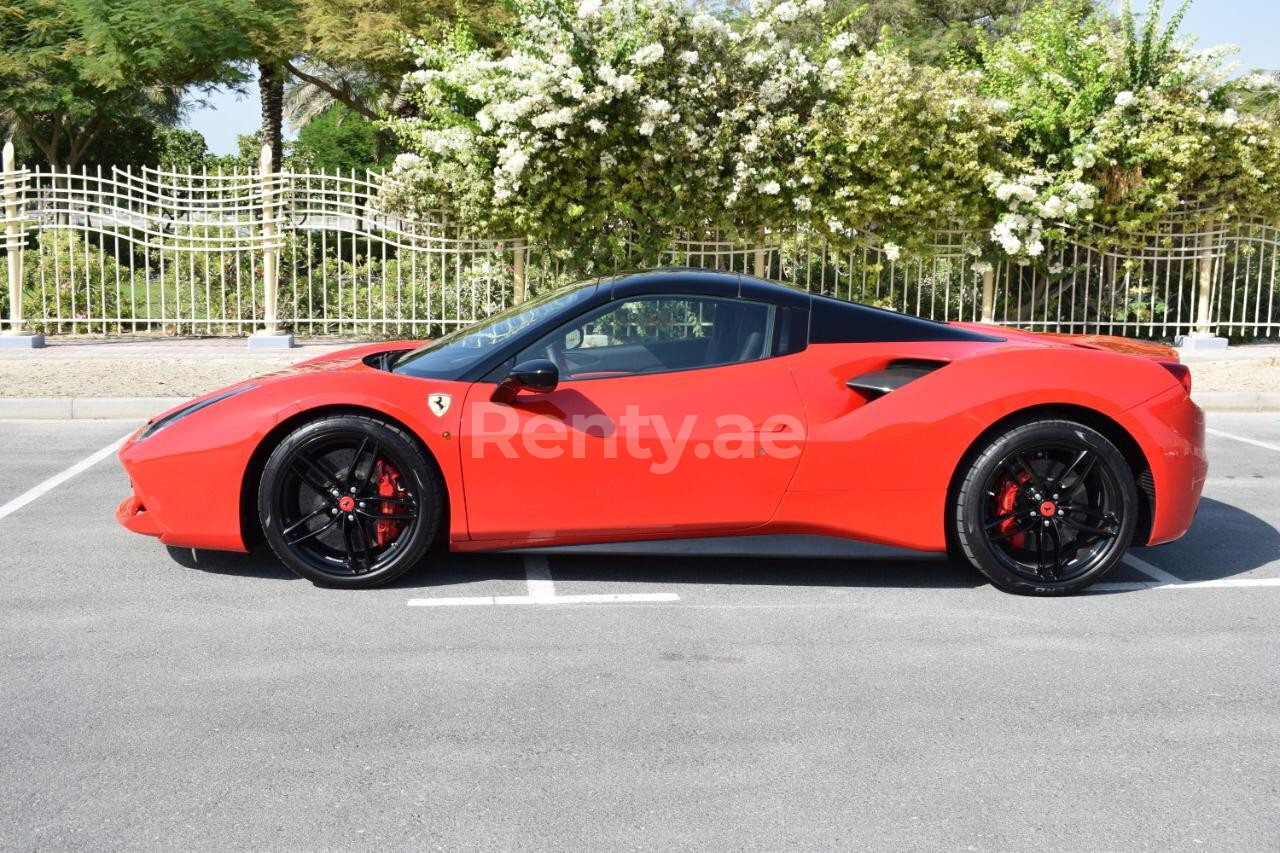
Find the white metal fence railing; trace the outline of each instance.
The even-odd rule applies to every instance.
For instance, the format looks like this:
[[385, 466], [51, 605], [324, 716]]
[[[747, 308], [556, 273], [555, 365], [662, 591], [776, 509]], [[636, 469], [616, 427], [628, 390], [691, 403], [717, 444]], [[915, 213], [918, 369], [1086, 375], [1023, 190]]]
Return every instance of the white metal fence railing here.
[[[270, 172], [180, 173], [148, 169], [55, 171], [16, 168], [9, 148], [2, 173], [8, 289], [0, 293], [0, 314], [13, 330], [28, 325], [51, 333], [235, 335], [279, 326], [312, 335], [432, 336], [469, 323], [544, 289], [604, 269], [563, 250], [515, 239], [480, 238], [444, 215], [408, 220], [379, 209], [383, 175]], [[891, 260], [875, 242], [842, 250], [804, 231], [779, 227], [752, 245], [717, 239], [677, 238], [658, 260], [662, 263], [736, 270], [788, 281], [811, 290], [944, 320], [991, 321], [1035, 329], [1167, 337], [1198, 330], [1242, 338], [1275, 336], [1280, 329], [1276, 290], [1280, 225], [1245, 222], [1192, 226], [1194, 219], [1173, 217], [1149, 233], [1119, 241], [1084, 232], [1051, 248], [1036, 267], [1002, 264], [987, 272], [965, 250], [965, 233], [938, 232], [927, 252]]]

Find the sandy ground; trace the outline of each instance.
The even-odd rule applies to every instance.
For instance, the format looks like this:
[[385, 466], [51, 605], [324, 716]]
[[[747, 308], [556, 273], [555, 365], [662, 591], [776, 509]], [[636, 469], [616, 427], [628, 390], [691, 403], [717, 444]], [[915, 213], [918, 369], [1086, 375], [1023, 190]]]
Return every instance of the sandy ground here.
[[75, 397], [194, 396], [248, 378], [269, 373], [295, 363], [349, 346], [352, 342], [332, 341], [310, 342], [286, 351], [249, 351], [243, 339], [157, 340], [96, 341], [72, 339], [52, 339], [43, 351], [0, 350], [0, 397]]
[[[350, 341], [309, 341], [289, 351], [249, 351], [243, 339], [156, 340], [144, 339], [104, 342], [92, 339], [56, 338], [43, 351], [0, 350], [0, 397], [68, 397], [193, 396], [351, 345]], [[1185, 354], [1184, 359], [1191, 367], [1196, 391], [1280, 392], [1280, 344], [1235, 346], [1225, 352]]]

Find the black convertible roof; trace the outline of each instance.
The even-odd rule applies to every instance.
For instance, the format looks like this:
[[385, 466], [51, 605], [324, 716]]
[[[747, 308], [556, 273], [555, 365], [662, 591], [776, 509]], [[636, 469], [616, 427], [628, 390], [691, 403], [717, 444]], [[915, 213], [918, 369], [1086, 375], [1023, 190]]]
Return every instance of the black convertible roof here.
[[813, 293], [791, 285], [738, 273], [692, 267], [665, 267], [642, 272], [621, 274], [599, 279], [596, 298], [602, 302], [622, 298], [660, 293], [684, 294], [748, 299], [809, 310], [808, 343], [831, 343], [956, 340], [997, 342], [1003, 339], [970, 330], [910, 315]]

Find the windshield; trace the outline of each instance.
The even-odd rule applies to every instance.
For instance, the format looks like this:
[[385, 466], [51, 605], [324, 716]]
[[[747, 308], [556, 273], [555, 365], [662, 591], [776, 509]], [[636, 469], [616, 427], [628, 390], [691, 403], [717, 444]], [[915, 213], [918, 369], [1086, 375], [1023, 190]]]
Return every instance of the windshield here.
[[476, 324], [453, 332], [420, 348], [400, 355], [390, 366], [394, 372], [417, 376], [439, 378], [455, 378], [483, 360], [521, 331], [589, 297], [597, 280], [589, 280], [554, 290], [528, 301], [512, 306]]

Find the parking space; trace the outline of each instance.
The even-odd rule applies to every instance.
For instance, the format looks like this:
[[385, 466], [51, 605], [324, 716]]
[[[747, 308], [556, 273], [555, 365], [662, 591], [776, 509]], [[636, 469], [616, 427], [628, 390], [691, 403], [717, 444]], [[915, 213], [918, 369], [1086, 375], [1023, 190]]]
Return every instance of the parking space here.
[[1280, 745], [1280, 420], [1274, 415], [1211, 415], [1211, 476], [1194, 530], [1178, 543], [1138, 551], [1096, 594], [1049, 600], [1002, 595], [965, 567], [934, 559], [842, 558], [830, 543], [790, 540], [724, 545], [719, 556], [594, 554], [449, 555], [389, 588], [351, 593], [319, 589], [286, 573], [267, 552], [241, 556], [169, 549], [118, 528], [112, 514], [128, 483], [107, 449], [136, 425], [123, 422], [0, 422], [0, 506], [104, 450], [106, 455], [0, 517], [4, 590], [0, 603], [0, 845], [17, 848], [87, 846], [329, 848], [377, 844], [388, 847], [793, 848], [873, 847], [1274, 848], [1280, 837], [1274, 790]]

